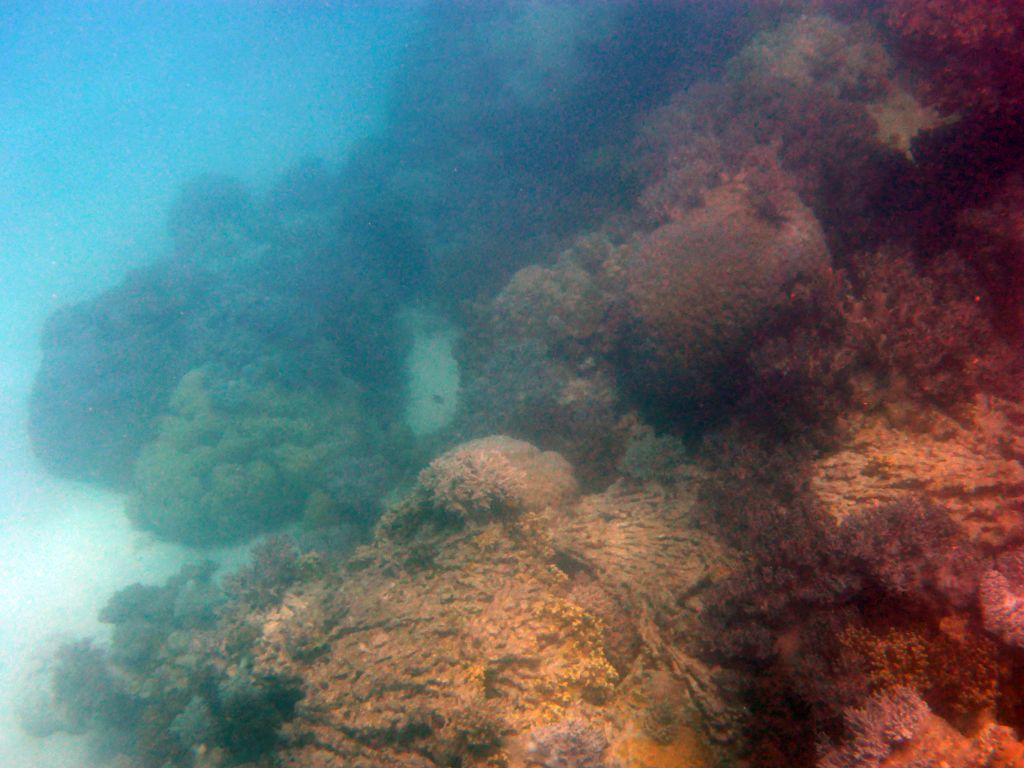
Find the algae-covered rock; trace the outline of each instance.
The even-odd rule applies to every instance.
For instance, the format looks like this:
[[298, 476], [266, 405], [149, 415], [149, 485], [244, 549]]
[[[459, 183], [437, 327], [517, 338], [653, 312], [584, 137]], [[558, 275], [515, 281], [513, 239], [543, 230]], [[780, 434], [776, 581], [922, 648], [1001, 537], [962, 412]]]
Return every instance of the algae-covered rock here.
[[203, 370], [193, 370], [182, 378], [170, 400], [169, 414], [160, 421], [156, 440], [143, 448], [134, 468], [134, 490], [128, 505], [129, 516], [141, 527], [155, 532], [159, 537], [194, 544], [216, 544], [244, 539], [300, 517], [310, 495], [326, 486], [330, 465], [340, 456], [364, 446], [368, 426], [358, 412], [359, 398], [354, 386], [337, 393], [329, 400], [318, 394], [285, 390], [277, 386], [244, 387], [223, 405], [213, 397]]

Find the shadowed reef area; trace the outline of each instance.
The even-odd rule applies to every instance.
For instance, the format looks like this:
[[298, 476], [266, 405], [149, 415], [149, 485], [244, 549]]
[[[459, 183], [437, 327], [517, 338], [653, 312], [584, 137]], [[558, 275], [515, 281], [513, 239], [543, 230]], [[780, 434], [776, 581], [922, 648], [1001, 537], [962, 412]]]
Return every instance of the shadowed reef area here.
[[[51, 316], [30, 407], [33, 447], [51, 473], [126, 490], [132, 522], [160, 538], [203, 547], [256, 539], [250, 566], [223, 577], [204, 564], [189, 565], [163, 586], [125, 586], [102, 611], [113, 640], [65, 643], [25, 692], [24, 725], [35, 733], [89, 732], [98, 757], [123, 768], [247, 766], [670, 768], [675, 766], [997, 768], [1024, 765], [1024, 215], [1024, 12], [1016, 2], [761, 0], [756, 2], [576, 4], [513, 1], [429, 7], [391, 89], [387, 123], [337, 167], [310, 159], [261, 192], [213, 174], [187, 184], [167, 217], [174, 248], [101, 295]], [[424, 397], [424, 378], [423, 339], [438, 339], [448, 387]], [[437, 405], [430, 429], [411, 426], [409, 401]]]

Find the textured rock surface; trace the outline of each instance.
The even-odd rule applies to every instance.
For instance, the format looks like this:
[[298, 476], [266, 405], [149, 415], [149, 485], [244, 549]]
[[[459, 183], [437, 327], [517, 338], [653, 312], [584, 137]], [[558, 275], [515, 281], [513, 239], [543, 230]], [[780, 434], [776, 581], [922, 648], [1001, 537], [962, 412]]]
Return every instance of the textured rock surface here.
[[859, 509], [898, 500], [909, 493], [931, 498], [947, 506], [969, 537], [1000, 545], [1022, 525], [1024, 506], [1024, 408], [1019, 404], [992, 397], [978, 397], [960, 421], [939, 412], [904, 414], [913, 416], [912, 424], [897, 428], [885, 417], [871, 417], [853, 431], [842, 449], [817, 461], [812, 482], [813, 491], [835, 517], [842, 519]]
[[[376, 543], [360, 550], [348, 564], [349, 576], [302, 586], [261, 616], [261, 635], [254, 646], [256, 674], [301, 676], [305, 695], [284, 734], [290, 743], [281, 756], [281, 765], [310, 767], [344, 764], [376, 766], [483, 765], [528, 765], [531, 732], [556, 722], [578, 722], [609, 740], [609, 754], [703, 755], [693, 732], [680, 727], [677, 747], [656, 748], [641, 732], [648, 705], [644, 683], [651, 669], [663, 668], [686, 710], [704, 717], [711, 730], [729, 728], [729, 715], [708, 683], [708, 670], [686, 655], [678, 634], [696, 614], [703, 589], [727, 568], [728, 557], [710, 538], [687, 527], [692, 499], [688, 493], [632, 492], [616, 486], [604, 495], [587, 497], [574, 505], [525, 513], [513, 522], [471, 520], [458, 532], [425, 523], [408, 539], [387, 533], [409, 529], [384, 523]], [[636, 657], [619, 671], [608, 661], [606, 622], [597, 612], [618, 611], [618, 632], [635, 636]], [[573, 585], [584, 577], [610, 597], [596, 610], [573, 599]], [[429, 513], [411, 501], [392, 515], [410, 517]]]

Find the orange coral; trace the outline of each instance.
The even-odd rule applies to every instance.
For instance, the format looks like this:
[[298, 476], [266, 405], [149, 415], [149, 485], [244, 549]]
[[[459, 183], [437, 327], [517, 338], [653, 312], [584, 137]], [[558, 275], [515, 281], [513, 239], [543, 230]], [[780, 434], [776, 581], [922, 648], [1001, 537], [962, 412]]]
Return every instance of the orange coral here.
[[871, 688], [877, 690], [898, 686], [910, 687], [920, 692], [935, 710], [961, 721], [967, 721], [995, 703], [998, 695], [1001, 669], [996, 644], [987, 638], [970, 632], [965, 626], [959, 625], [956, 633], [935, 632], [923, 626], [889, 629], [877, 632], [861, 627], [848, 627], [840, 636], [840, 642], [844, 649], [864, 663]]

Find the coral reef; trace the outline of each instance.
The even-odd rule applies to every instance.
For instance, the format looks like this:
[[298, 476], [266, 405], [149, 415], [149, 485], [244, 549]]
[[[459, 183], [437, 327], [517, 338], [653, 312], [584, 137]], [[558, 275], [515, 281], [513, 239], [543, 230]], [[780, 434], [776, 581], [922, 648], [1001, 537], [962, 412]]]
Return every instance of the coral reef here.
[[353, 385], [334, 391], [332, 401], [314, 392], [300, 393], [273, 387], [237, 387], [228, 403], [210, 391], [205, 373], [196, 369], [184, 376], [170, 399], [169, 414], [161, 419], [156, 438], [141, 451], [135, 466], [132, 493], [127, 512], [136, 524], [165, 538], [196, 544], [211, 544], [244, 539], [299, 518], [311, 494], [328, 483], [328, 466], [343, 456], [372, 445], [373, 428], [359, 411], [361, 395]]
[[[162, 586], [133, 585], [115, 594], [99, 617], [112, 627], [109, 643], [70, 642], [43, 669], [25, 717], [32, 730], [97, 733], [125, 765], [166, 768], [232, 765], [392, 768], [648, 768], [747, 764], [753, 768], [999, 768], [1024, 764], [1024, 584], [1024, 406], [1021, 399], [1024, 253], [1021, 14], [1010, 2], [819, 0], [572, 6], [550, 0], [431, 6], [405, 49], [384, 124], [336, 169], [312, 160], [285, 173], [265, 196], [221, 176], [188, 183], [169, 214], [174, 253], [49, 321], [29, 418], [35, 450], [53, 472], [128, 487], [130, 517], [160, 537], [205, 547], [295, 525], [294, 538], [272, 535], [252, 550], [252, 562], [218, 583], [209, 565], [191, 565]], [[460, 385], [453, 422], [428, 436], [402, 424], [409, 309], [442, 316], [455, 332]]]
[[819, 768], [869, 768], [880, 765], [895, 749], [911, 741], [920, 733], [930, 712], [923, 700], [911, 688], [895, 687], [873, 695], [860, 707], [847, 709], [844, 713], [845, 726], [849, 736], [848, 741], [840, 748], [830, 751], [818, 762]]
[[725, 371], [737, 368], [760, 328], [772, 322], [791, 308], [794, 286], [804, 280], [820, 279], [830, 265], [822, 231], [811, 213], [790, 193], [780, 190], [771, 198], [780, 208], [780, 218], [767, 219], [756, 210], [742, 184], [736, 183], [710, 190], [704, 205], [652, 233], [625, 259], [626, 287], [632, 323], [628, 349], [636, 386], [673, 409], [714, 411], [722, 401], [735, 397], [736, 375], [724, 376]]
[[530, 444], [503, 436], [492, 436], [462, 444], [434, 460], [419, 476], [419, 483], [427, 493], [430, 505], [463, 520], [477, 522], [565, 504], [579, 493], [571, 466], [558, 453], [542, 452]]
[[[96, 654], [97, 668], [148, 694], [132, 699], [141, 716], [122, 725], [131, 736], [124, 755], [147, 765], [193, 765], [189, 760], [218, 751], [227, 761], [264, 760], [271, 752], [281, 765], [429, 765], [433, 764], [611, 766], [622, 751], [639, 752], [632, 738], [661, 700], [673, 701], [673, 733], [663, 732], [665, 755], [673, 754], [684, 715], [697, 718], [688, 742], [678, 750], [713, 763], [696, 745], [699, 733], [727, 744], [738, 719], [718, 697], [709, 669], [685, 650], [686, 624], [694, 620], [706, 587], [729, 567], [730, 557], [712, 538], [689, 526], [694, 495], [684, 480], [673, 493], [638, 493], [619, 487], [597, 497], [566, 494], [565, 462], [505, 439], [483, 442], [505, 447], [521, 466], [549, 466], [556, 481], [543, 482], [515, 519], [476, 518], [466, 527], [391, 526], [386, 515], [373, 542], [344, 559], [342, 568], [305, 569], [287, 542], [272, 539], [255, 551], [252, 564], [227, 580], [215, 619], [189, 623], [168, 611], [204, 572], [186, 571], [163, 587], [133, 587], [114, 597], [104, 614], [110, 621], [148, 621], [156, 650], [144, 665], [123, 665], [114, 649]], [[434, 513], [425, 488], [417, 488], [398, 514], [428, 518]], [[410, 565], [424, 546], [434, 554], [428, 567]], [[618, 670], [605, 653], [619, 647]]]
[[1024, 11], [1012, 0], [954, 2], [950, 0], [888, 0], [883, 4], [887, 23], [904, 41], [916, 57], [930, 69], [930, 96], [947, 112], [1006, 112], [1019, 114], [1024, 105]]

